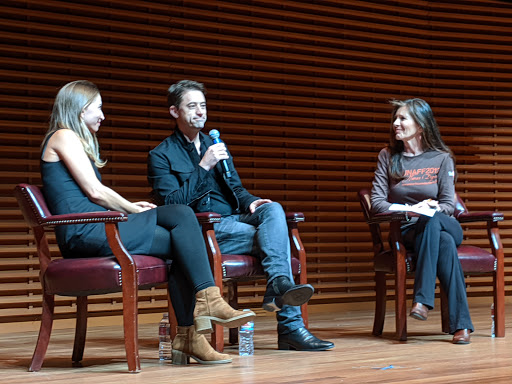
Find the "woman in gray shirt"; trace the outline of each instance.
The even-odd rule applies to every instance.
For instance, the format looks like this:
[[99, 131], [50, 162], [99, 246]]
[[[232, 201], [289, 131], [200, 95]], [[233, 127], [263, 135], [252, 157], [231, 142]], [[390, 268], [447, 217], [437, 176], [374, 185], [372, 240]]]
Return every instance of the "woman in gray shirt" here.
[[372, 210], [376, 213], [388, 211], [393, 203], [406, 204], [419, 208], [433, 208], [437, 212], [431, 217], [422, 215], [402, 225], [402, 233], [405, 245], [416, 253], [416, 265], [413, 306], [410, 313], [411, 317], [421, 320], [427, 320], [428, 311], [434, 307], [436, 275], [448, 297], [450, 334], [453, 334], [453, 344], [468, 344], [474, 328], [470, 317], [462, 268], [457, 255], [457, 247], [462, 241], [463, 236], [461, 226], [453, 216], [455, 195], [455, 172], [453, 154], [441, 137], [438, 126], [428, 102], [418, 98], [402, 101], [396, 100], [390, 101], [394, 107], [390, 135], [390, 145], [379, 152], [377, 168], [375, 172], [371, 197]]

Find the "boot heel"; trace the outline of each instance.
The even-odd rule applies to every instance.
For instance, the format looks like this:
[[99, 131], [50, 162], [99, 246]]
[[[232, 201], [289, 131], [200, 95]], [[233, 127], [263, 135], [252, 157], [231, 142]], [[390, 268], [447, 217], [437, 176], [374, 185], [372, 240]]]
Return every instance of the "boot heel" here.
[[278, 342], [278, 350], [293, 350], [293, 348], [287, 343], [282, 342]]
[[200, 334], [206, 334], [211, 333], [213, 332], [213, 328], [212, 323], [210, 318], [201, 316], [195, 318], [194, 321], [196, 332]]
[[186, 354], [181, 351], [176, 350], [172, 350], [172, 364], [175, 365], [188, 365], [190, 362], [190, 357]]

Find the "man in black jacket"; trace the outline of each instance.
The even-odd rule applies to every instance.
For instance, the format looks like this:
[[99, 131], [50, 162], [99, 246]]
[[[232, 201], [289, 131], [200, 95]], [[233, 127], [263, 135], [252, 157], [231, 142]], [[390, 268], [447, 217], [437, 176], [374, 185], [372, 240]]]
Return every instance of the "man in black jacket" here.
[[290, 264], [290, 248], [285, 214], [279, 203], [253, 196], [243, 187], [228, 150], [223, 142], [216, 142], [202, 132], [207, 118], [205, 91], [203, 84], [188, 80], [183, 80], [169, 87], [168, 94], [169, 112], [176, 121], [177, 130], [149, 153], [148, 166], [148, 179], [152, 187], [155, 200], [160, 204], [187, 204], [197, 212], [213, 211], [222, 215], [221, 222], [215, 224], [215, 234], [222, 254], [249, 254], [260, 257], [267, 279], [267, 287], [263, 302], [263, 308], [269, 311], [277, 311], [279, 349], [308, 350], [315, 351], [333, 348], [335, 344], [317, 338], [305, 328], [299, 307], [308, 301], [314, 292], [310, 284], [294, 285]]

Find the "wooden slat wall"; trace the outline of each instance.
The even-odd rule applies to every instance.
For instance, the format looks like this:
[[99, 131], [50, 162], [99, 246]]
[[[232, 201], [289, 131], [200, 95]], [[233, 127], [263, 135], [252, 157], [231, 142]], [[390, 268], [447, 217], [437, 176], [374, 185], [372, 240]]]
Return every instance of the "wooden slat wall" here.
[[[206, 83], [208, 90], [209, 121], [206, 130], [217, 128], [228, 145], [246, 187], [255, 194], [280, 201], [287, 210], [303, 211], [307, 217], [301, 231], [308, 254], [308, 272], [317, 292], [311, 303], [373, 300], [372, 257], [370, 239], [356, 199], [356, 190], [371, 183], [377, 153], [389, 140], [390, 98], [423, 97], [432, 104], [445, 138], [457, 156], [459, 179], [457, 188], [471, 210], [502, 210], [508, 219], [512, 212], [511, 104], [512, 4], [506, 1], [455, 1], [449, 2], [410, 0], [383, 1], [212, 1], [206, 0], [168, 1], [66, 1], [3, 1], [0, 7], [0, 77], [1, 87], [0, 243], [0, 322], [34, 318], [40, 313], [40, 291], [34, 245], [11, 193], [17, 182], [39, 183], [39, 148], [56, 91], [67, 82], [84, 77], [98, 84], [103, 94], [106, 118], [99, 135], [103, 153], [110, 163], [103, 170], [104, 182], [131, 199], [146, 198], [149, 190], [146, 179], [146, 153], [170, 133], [172, 127], [165, 106], [166, 86], [185, 77]], [[165, 306], [165, 289], [141, 292], [141, 306], [146, 311], [161, 311]], [[97, 314], [118, 313], [120, 295], [95, 297], [91, 309]], [[510, 225], [507, 219], [500, 228], [506, 250], [507, 294], [511, 292]], [[265, 282], [241, 288], [246, 306], [259, 306]], [[469, 277], [469, 295], [490, 295], [490, 277]], [[467, 244], [485, 245], [485, 232], [476, 225], [467, 229]], [[58, 300], [58, 311], [64, 318], [74, 314], [72, 299]]]
[[[0, 45], [1, 82], [4, 93], [0, 96], [2, 114], [1, 129], [2, 134], [1, 189], [2, 193], [0, 271], [0, 321], [11, 321], [23, 318], [36, 318], [40, 311], [41, 291], [38, 279], [38, 269], [34, 243], [23, 222], [12, 193], [13, 186], [20, 182], [40, 183], [39, 168], [39, 145], [46, 130], [52, 103], [58, 89], [67, 82], [84, 78], [95, 82], [102, 91], [107, 119], [102, 126], [100, 137], [103, 155], [110, 163], [103, 171], [103, 180], [128, 198], [136, 200], [147, 199], [148, 191], [145, 167], [147, 152], [161, 141], [169, 127], [165, 104], [165, 85], [171, 81], [170, 24], [170, 4], [139, 1], [112, 2], [102, 1], [3, 1], [0, 10], [2, 41]], [[166, 289], [140, 291], [141, 307], [145, 311], [161, 310], [166, 304]], [[98, 314], [120, 312], [120, 295], [92, 296], [91, 311]], [[73, 316], [75, 303], [68, 298], [59, 298], [56, 311], [63, 317]], [[55, 244], [55, 257], [59, 253]]]

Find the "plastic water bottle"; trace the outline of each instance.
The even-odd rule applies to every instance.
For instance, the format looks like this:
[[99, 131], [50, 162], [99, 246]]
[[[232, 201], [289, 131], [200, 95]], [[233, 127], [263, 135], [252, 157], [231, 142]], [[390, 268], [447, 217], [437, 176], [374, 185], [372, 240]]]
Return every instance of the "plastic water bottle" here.
[[495, 337], [495, 325], [494, 308], [494, 302], [491, 306], [491, 337]]
[[[253, 341], [254, 331], [254, 321], [250, 321], [240, 326], [239, 332], [239, 356], [252, 356], [254, 353], [254, 345]], [[249, 311], [249, 309], [245, 309], [244, 311]]]
[[162, 361], [166, 360], [170, 360], [172, 355], [172, 345], [170, 337], [170, 326], [168, 313], [164, 313], [162, 318], [159, 324], [159, 360]]

